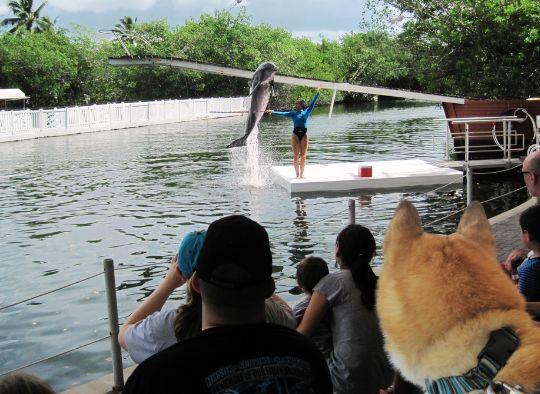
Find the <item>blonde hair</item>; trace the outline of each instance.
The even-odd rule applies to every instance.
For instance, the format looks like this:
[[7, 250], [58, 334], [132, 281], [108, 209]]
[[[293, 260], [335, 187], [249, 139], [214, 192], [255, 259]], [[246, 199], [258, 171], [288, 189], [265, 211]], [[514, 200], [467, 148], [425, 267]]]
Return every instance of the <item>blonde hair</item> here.
[[177, 308], [177, 314], [174, 321], [174, 330], [177, 340], [180, 341], [191, 337], [201, 332], [202, 330], [202, 300], [200, 294], [193, 289], [191, 284], [191, 280], [189, 280], [186, 286], [186, 302]]

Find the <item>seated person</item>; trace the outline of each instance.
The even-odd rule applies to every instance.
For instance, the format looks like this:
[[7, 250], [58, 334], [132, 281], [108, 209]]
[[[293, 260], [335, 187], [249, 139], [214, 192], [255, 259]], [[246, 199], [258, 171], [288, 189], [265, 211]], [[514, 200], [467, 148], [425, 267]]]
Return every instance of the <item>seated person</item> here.
[[[205, 239], [206, 231], [194, 231], [189, 233], [183, 238], [177, 255], [171, 259], [171, 265], [163, 281], [153, 293], [131, 314], [121, 328], [118, 337], [119, 344], [128, 352], [135, 363], [140, 363], [154, 354], [173, 345], [178, 342], [201, 332], [201, 313], [202, 305], [199, 293], [192, 288], [190, 279], [196, 268], [198, 256]], [[294, 328], [296, 324], [291, 308], [278, 295], [274, 294], [266, 300], [266, 315], [268, 321]], [[161, 309], [174, 290], [187, 283], [186, 294], [186, 303], [176, 308]]]
[[375, 240], [371, 232], [363, 226], [355, 224], [346, 227], [337, 235], [335, 251], [336, 262], [340, 270], [327, 275], [316, 284], [303, 318], [296, 330], [308, 337], [329, 312], [332, 316], [331, 327], [333, 346], [328, 362], [333, 385], [334, 394], [360, 393], [365, 394], [378, 394], [380, 389], [390, 386], [394, 377], [394, 373], [383, 347], [383, 338], [375, 308], [377, 279], [370, 264], [376, 249]]
[[[319, 257], [311, 256], [305, 258], [297, 265], [296, 278], [298, 286], [303, 292], [305, 296], [293, 305], [293, 311], [299, 325], [301, 321], [313, 293], [313, 289], [322, 278], [329, 274], [328, 266], [325, 260]], [[311, 335], [311, 338], [327, 359], [332, 349], [332, 340], [330, 328], [330, 321], [331, 317], [328, 313], [323, 320]]]
[[199, 255], [198, 266], [191, 279], [193, 288], [200, 293], [202, 301], [202, 333], [182, 341], [147, 359], [137, 367], [127, 381], [123, 393], [230, 393], [316, 393], [332, 394], [332, 388], [328, 368], [322, 355], [311, 341], [289, 328], [265, 322], [265, 300], [273, 294], [275, 286], [272, 276], [272, 256], [267, 232], [262, 226], [244, 216], [236, 215], [217, 220], [209, 226], [204, 244]]
[[525, 210], [520, 216], [519, 221], [522, 232], [522, 240], [524, 244], [531, 252], [525, 260], [517, 267], [518, 277], [518, 287], [520, 292], [528, 302], [533, 302], [540, 301], [540, 205], [534, 205]]

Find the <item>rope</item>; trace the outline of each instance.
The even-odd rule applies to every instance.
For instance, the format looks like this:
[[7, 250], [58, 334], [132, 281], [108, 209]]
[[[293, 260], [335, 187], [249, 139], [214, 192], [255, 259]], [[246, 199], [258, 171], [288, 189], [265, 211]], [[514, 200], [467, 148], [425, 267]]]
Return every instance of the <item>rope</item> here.
[[476, 172], [473, 174], [478, 175], [487, 175], [503, 173], [509, 171], [514, 170], [522, 166], [522, 164], [519, 164], [513, 167], [502, 170], [497, 171], [485, 172]]
[[524, 189], [528, 187], [526, 186], [522, 186], [524, 187], [519, 188], [504, 194], [499, 196], [497, 196], [493, 198], [483, 201], [482, 204], [493, 201], [494, 200], [504, 197], [513, 193], [516, 192], [523, 190]]
[[0, 311], [4, 310], [11, 307], [27, 302], [35, 299], [55, 292], [66, 288], [74, 285], [88, 280], [103, 274], [103, 272], [99, 272], [101, 273], [95, 274], [90, 276], [74, 282], [68, 284], [49, 291], [43, 293], [23, 300], [4, 306], [0, 308]]
[[[348, 208], [345, 209], [340, 211], [330, 216], [314, 222], [310, 223], [310, 225], [315, 225], [327, 220], [331, 219], [340, 214], [346, 211], [348, 211]], [[271, 237], [274, 238], [279, 238], [283, 236], [291, 234], [299, 230], [297, 229], [296, 229]]]
[[[513, 190], [507, 193], [503, 194], [481, 202], [481, 204], [484, 204], [509, 195], [513, 193], [518, 192], [526, 188], [528, 186], [523, 186], [523, 187]], [[466, 207], [462, 209], [454, 212], [450, 214], [426, 224], [426, 226], [429, 226], [455, 215], [464, 211], [468, 207]]]
[[461, 175], [463, 176], [457, 177], [454, 179], [449, 183], [445, 185], [439, 187], [430, 191], [425, 193], [426, 194], [433, 193], [439, 190], [451, 185], [455, 183], [455, 181], [459, 180], [460, 179], [464, 179], [465, 177], [465, 175]]
[[29, 367], [37, 364], [43, 362], [48, 361], [52, 359], [66, 354], [82, 348], [110, 338], [110, 335], [100, 338], [79, 346], [66, 350], [62, 352], [33, 362], [11, 370], [0, 373], [0, 377]]
[[[344, 202], [342, 201], [344, 200], [340, 200], [336, 201], [329, 201], [325, 202], [311, 203], [305, 205], [310, 207], [312, 206], [323, 205], [324, 205], [340, 203]], [[299, 199], [293, 201], [296, 203], [297, 202], [302, 202], [305, 200]]]
[[[118, 267], [114, 269], [114, 271], [118, 271], [130, 269], [134, 269], [152, 267], [161, 266], [166, 263], [162, 262], [158, 262], [160, 263], [153, 263], [142, 265], [134, 265], [122, 267]], [[170, 262], [169, 260], [169, 262], [168, 265]]]

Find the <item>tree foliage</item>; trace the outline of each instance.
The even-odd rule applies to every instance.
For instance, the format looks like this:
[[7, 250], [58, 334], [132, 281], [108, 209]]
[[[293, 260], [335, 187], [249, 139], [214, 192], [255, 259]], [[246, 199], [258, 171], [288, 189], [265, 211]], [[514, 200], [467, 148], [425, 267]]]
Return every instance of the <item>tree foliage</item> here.
[[15, 33], [21, 31], [31, 31], [37, 29], [37, 31], [49, 30], [53, 24], [55, 23], [48, 18], [41, 17], [40, 14], [46, 4], [46, 0], [40, 6], [35, 9], [33, 0], [10, 0], [8, 3], [8, 7], [15, 16], [6, 18], [0, 22], [0, 26], [12, 26], [9, 33]]
[[[19, 87], [31, 97], [30, 107], [45, 107], [123, 101], [246, 95], [249, 90], [247, 80], [165, 67], [113, 67], [108, 64], [108, 57], [126, 56], [126, 48], [131, 55], [172, 57], [244, 69], [253, 70], [263, 61], [272, 61], [278, 66], [280, 74], [323, 80], [417, 90], [440, 94], [479, 97], [508, 98], [538, 96], [540, 35], [540, 2], [533, 0], [370, 0], [379, 4], [376, 22], [368, 32], [344, 34], [339, 40], [322, 39], [319, 44], [303, 37], [293, 37], [289, 31], [264, 24], [253, 24], [244, 7], [234, 14], [224, 10], [187, 20], [182, 26], [170, 26], [166, 20], [139, 23], [135, 18], [125, 17], [115, 26], [129, 33], [131, 38], [123, 41], [111, 40], [87, 29], [68, 31], [54, 29], [54, 21], [40, 15], [44, 2], [36, 11], [31, 30], [22, 27], [12, 32], [0, 33], [0, 87]], [[279, 84], [272, 106], [287, 106], [298, 97], [309, 99], [313, 93], [311, 89]], [[339, 93], [338, 100], [366, 100], [364, 96]], [[32, 0], [11, 1], [20, 5], [33, 10]], [[322, 102], [330, 99], [331, 92], [323, 91]], [[385, 19], [388, 29], [381, 28]]]
[[31, 96], [31, 105], [36, 106], [46, 106], [73, 105], [79, 101], [81, 90], [81, 73], [84, 69], [79, 52], [67, 36], [61, 33], [49, 32], [44, 32], [40, 34], [27, 33], [17, 34], [5, 34], [0, 37], [0, 85], [10, 87], [18, 87]]
[[422, 87], [429, 91], [476, 97], [503, 98], [520, 98], [538, 95], [540, 80], [540, 1], [534, 0], [384, 0], [386, 4], [391, 6], [407, 17], [407, 21], [399, 38], [404, 47], [411, 51], [417, 60], [416, 76]]

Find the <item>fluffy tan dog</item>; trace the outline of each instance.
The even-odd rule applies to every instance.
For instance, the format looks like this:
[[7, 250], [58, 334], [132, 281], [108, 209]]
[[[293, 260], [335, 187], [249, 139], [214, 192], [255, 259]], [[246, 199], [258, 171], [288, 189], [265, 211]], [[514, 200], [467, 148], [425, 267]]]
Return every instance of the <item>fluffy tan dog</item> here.
[[488, 220], [480, 203], [474, 202], [468, 207], [460, 221], [457, 232], [448, 236], [435, 235], [424, 233], [419, 215], [411, 203], [404, 201], [399, 204], [384, 239], [384, 262], [378, 286], [377, 307], [386, 343], [386, 348], [394, 364], [405, 378], [422, 387], [425, 379], [434, 380], [450, 376], [461, 376], [478, 365], [477, 357], [486, 344], [491, 332], [503, 327], [512, 327], [520, 339], [520, 345], [494, 379], [513, 386], [520, 385], [527, 394], [540, 389], [540, 328], [535, 327], [530, 317], [525, 311], [525, 301], [511, 281], [502, 271], [496, 260], [495, 242]]

